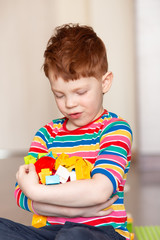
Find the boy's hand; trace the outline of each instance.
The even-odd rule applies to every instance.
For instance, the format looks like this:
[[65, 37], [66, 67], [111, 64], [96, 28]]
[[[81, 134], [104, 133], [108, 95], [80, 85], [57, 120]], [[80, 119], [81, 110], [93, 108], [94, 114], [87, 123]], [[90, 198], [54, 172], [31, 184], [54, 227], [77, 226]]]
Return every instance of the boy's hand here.
[[[112, 211], [113, 213], [113, 211], [112, 207], [111, 207], [113, 203], [117, 201], [118, 197], [118, 195], [113, 196], [111, 199], [108, 200], [104, 203], [97, 205], [89, 207], [86, 207], [86, 209], [84, 208], [85, 211], [82, 214], [83, 217], [95, 217], [109, 215]], [[106, 209], [107, 208], [109, 209]], [[104, 210], [105, 209], [107, 210]]]
[[30, 164], [28, 165], [24, 165], [20, 166], [18, 172], [16, 174], [16, 178], [19, 186], [22, 191], [26, 196], [30, 198], [31, 196], [30, 197], [31, 187], [32, 189], [39, 184], [39, 181], [37, 173], [36, 173], [34, 164]]

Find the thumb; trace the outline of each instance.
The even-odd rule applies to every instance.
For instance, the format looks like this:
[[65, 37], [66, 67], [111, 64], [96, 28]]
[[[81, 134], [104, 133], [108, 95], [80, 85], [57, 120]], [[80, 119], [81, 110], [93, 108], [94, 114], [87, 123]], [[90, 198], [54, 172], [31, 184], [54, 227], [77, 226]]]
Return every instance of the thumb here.
[[31, 164], [28, 165], [29, 172], [34, 172], [35, 170], [35, 165], [31, 163]]

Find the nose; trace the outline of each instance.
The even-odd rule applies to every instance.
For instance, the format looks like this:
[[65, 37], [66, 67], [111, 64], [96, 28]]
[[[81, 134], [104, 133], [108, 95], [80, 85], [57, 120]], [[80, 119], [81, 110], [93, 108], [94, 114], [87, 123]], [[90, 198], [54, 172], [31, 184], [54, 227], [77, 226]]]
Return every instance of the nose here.
[[77, 105], [76, 100], [73, 96], [67, 96], [65, 102], [66, 109], [67, 108], [72, 108], [76, 106]]

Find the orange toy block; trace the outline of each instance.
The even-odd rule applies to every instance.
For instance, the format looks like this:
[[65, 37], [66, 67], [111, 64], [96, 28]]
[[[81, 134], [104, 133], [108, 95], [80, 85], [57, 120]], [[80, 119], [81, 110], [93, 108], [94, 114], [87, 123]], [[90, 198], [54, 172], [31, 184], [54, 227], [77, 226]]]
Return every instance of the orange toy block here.
[[41, 227], [46, 226], [47, 218], [47, 217], [34, 214], [32, 220], [32, 226], [36, 228], [40, 228]]
[[40, 178], [41, 183], [45, 185], [46, 183], [46, 179], [45, 178], [46, 176], [50, 176], [52, 174], [52, 170], [51, 172], [49, 168], [45, 168], [47, 169], [41, 169], [41, 172], [38, 174]]

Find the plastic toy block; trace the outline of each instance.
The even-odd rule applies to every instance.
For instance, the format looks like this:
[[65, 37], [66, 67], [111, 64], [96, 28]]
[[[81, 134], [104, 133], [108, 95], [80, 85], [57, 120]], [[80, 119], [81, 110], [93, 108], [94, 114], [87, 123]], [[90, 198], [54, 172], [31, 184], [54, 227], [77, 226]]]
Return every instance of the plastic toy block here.
[[37, 159], [37, 160], [41, 158], [42, 157], [46, 156], [48, 154], [46, 153], [39, 153]]
[[70, 181], [75, 181], [76, 179], [76, 172], [75, 171], [71, 171], [70, 174]]
[[52, 176], [48, 176], [44, 177], [46, 178], [46, 185], [60, 184], [58, 183], [60, 183], [60, 179], [59, 175], [50, 175]]
[[41, 169], [41, 172], [38, 174], [40, 178], [40, 180], [42, 184], [46, 184], [46, 176], [50, 176], [52, 174], [52, 170], [51, 172], [49, 168], [45, 168], [47, 169]]
[[56, 160], [55, 165], [55, 170], [57, 170], [60, 165], [63, 166], [65, 166], [67, 161], [65, 160], [68, 160], [69, 156], [66, 154], [62, 153]]
[[32, 225], [33, 227], [38, 228], [45, 226], [47, 221], [47, 217], [34, 214], [32, 220]]
[[141, 226], [137, 227], [136, 225], [135, 229], [135, 233], [136, 233], [137, 240], [159, 240], [160, 238], [160, 226]]
[[41, 172], [41, 169], [49, 168], [51, 172], [53, 170], [54, 170], [55, 161], [57, 161], [53, 158], [48, 156], [44, 156], [42, 157], [36, 161], [35, 166], [37, 174]]
[[94, 166], [90, 163], [88, 163], [88, 161], [81, 159], [79, 159], [76, 163], [75, 165], [76, 177], [77, 180], [84, 179], [90, 179], [90, 174], [91, 170], [93, 167]]
[[70, 172], [67, 170], [68, 169], [60, 165], [57, 170], [56, 173], [57, 176], [58, 174], [60, 178], [60, 182], [63, 183], [67, 182], [68, 179], [70, 175]]
[[34, 164], [36, 162], [36, 158], [31, 155], [27, 155], [29, 156], [25, 156], [24, 159], [26, 165], [32, 163]]
[[127, 214], [127, 228], [130, 233], [134, 232], [133, 231], [133, 219], [130, 214]]

